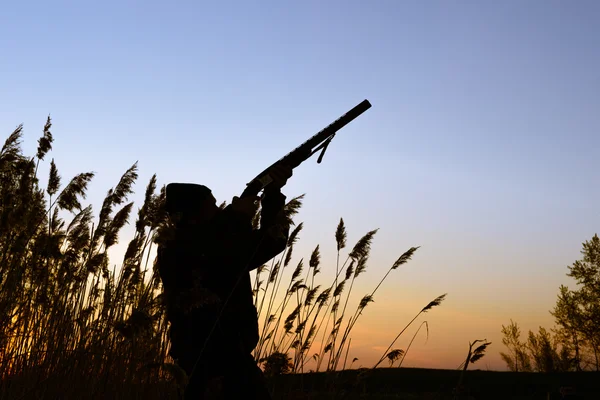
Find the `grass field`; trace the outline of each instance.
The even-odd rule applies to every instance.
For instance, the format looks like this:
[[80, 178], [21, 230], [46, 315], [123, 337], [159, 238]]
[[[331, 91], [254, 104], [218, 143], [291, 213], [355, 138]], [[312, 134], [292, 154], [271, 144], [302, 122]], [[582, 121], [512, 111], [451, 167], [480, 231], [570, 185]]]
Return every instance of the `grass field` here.
[[[452, 399], [460, 371], [410, 368], [379, 368], [372, 370], [347, 370], [334, 373], [330, 372], [282, 375], [269, 381], [275, 399], [305, 399], [309, 400], [332, 399]], [[580, 399], [596, 400], [600, 398], [600, 373], [596, 372], [542, 374], [544, 373], [517, 373], [473, 370], [466, 373], [465, 382], [470, 398], [479, 399], [561, 399], [560, 388], [567, 386], [574, 388]], [[131, 383], [115, 386], [106, 383], [101, 376], [97, 376], [93, 383], [82, 386], [78, 380], [71, 382], [50, 378], [40, 383], [25, 377], [1, 383], [0, 399], [36, 399], [41, 398], [56, 399], [179, 399], [176, 384], [171, 380], [160, 383], [139, 384]], [[31, 385], [36, 385], [33, 391]]]
[[[337, 373], [322, 373], [282, 376], [272, 382], [274, 393], [277, 399], [353, 399], [357, 398], [374, 399], [399, 398], [406, 399], [451, 399], [453, 390], [459, 378], [460, 370], [441, 370], [410, 368], [379, 368], [372, 370], [348, 370]], [[551, 399], [560, 399], [559, 389], [564, 386], [574, 387], [585, 399], [600, 399], [600, 372], [542, 374], [544, 373], [520, 373], [473, 370], [466, 373], [465, 384], [472, 397], [479, 399], [547, 399], [549, 394]]]

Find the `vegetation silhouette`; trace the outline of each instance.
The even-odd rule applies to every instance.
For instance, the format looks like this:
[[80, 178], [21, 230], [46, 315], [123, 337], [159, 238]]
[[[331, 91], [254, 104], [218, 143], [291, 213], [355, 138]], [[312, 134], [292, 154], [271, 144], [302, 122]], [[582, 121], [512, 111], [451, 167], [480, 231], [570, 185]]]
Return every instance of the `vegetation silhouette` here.
[[[120, 267], [109, 260], [109, 253], [119, 241], [121, 233], [134, 211], [134, 203], [128, 200], [138, 176], [137, 162], [125, 171], [115, 186], [108, 191], [95, 218], [91, 206], [83, 204], [95, 172], [80, 173], [64, 183], [57, 163], [51, 158], [46, 188], [42, 186], [38, 172], [53, 146], [52, 122], [48, 116], [34, 156], [28, 158], [22, 151], [23, 126], [19, 125], [6, 140], [0, 152], [0, 353], [1, 398], [147, 398], [178, 398], [188, 384], [188, 375], [169, 357], [170, 345], [163, 287], [153, 255], [158, 245], [169, 240], [172, 230], [166, 211], [166, 187], [157, 188], [157, 175], [152, 176], [145, 188], [144, 199], [133, 225], [134, 233], [127, 246]], [[374, 289], [361, 298], [353, 312], [349, 312], [354, 284], [367, 269], [371, 243], [377, 231], [372, 230], [359, 239], [340, 266], [341, 251], [346, 247], [347, 234], [344, 222], [341, 218], [335, 233], [338, 253], [335, 278], [329, 284], [316, 281], [321, 263], [318, 245], [312, 253], [306, 270], [302, 259], [296, 266], [284, 293], [279, 292], [303, 224], [293, 224], [293, 218], [301, 208], [304, 195], [293, 198], [284, 205], [285, 215], [294, 227], [279, 258], [258, 267], [253, 285], [254, 303], [262, 321], [259, 342], [253, 355], [263, 368], [282, 354], [290, 360], [287, 366], [274, 368], [275, 374], [303, 372], [309, 360], [316, 363], [315, 369], [331, 373], [347, 366], [353, 328], [390, 273], [409, 261], [418, 248], [411, 247], [395, 261]]]
[[[469, 343], [469, 347], [466, 359], [459, 367], [459, 369], [462, 368], [460, 376], [454, 392], [455, 394], [454, 399], [458, 400], [466, 395], [469, 395], [468, 387], [464, 384], [465, 374], [468, 368], [469, 364], [473, 364], [483, 358], [488, 346], [492, 344], [485, 339], [479, 339]], [[483, 343], [474, 349], [472, 348], [478, 343]]]
[[582, 258], [569, 266], [567, 275], [575, 280], [579, 288], [571, 290], [565, 285], [560, 286], [555, 307], [549, 312], [555, 317], [555, 325], [550, 331], [540, 326], [537, 334], [530, 330], [525, 341], [520, 340], [521, 331], [517, 323], [513, 321], [507, 326], [502, 326], [503, 343], [508, 349], [507, 353], [501, 352], [501, 357], [511, 371], [536, 372], [600, 371], [600, 238], [595, 234], [592, 239], [583, 243]]
[[[50, 158], [46, 186], [40, 184], [39, 169], [53, 147], [52, 123], [48, 117], [33, 157], [22, 154], [23, 125], [19, 125], [6, 140], [0, 151], [0, 398], [23, 399], [47, 397], [68, 399], [133, 398], [160, 399], [178, 398], [188, 383], [187, 373], [170, 358], [169, 326], [162, 284], [153, 255], [158, 245], [168, 239], [171, 231], [165, 209], [166, 187], [158, 188], [156, 174], [146, 184], [143, 204], [137, 210], [133, 233], [119, 267], [109, 260], [109, 253], [117, 243], [135, 208], [129, 199], [138, 176], [137, 162], [127, 169], [103, 200], [96, 218], [84, 199], [95, 172], [79, 173], [64, 183], [55, 160]], [[511, 393], [546, 394], [571, 391], [598, 394], [599, 346], [600, 240], [597, 235], [583, 244], [582, 258], [569, 267], [568, 276], [577, 281], [575, 290], [561, 285], [553, 311], [557, 327], [529, 333], [523, 342], [516, 321], [502, 328], [508, 352], [503, 357], [515, 374], [478, 371], [442, 371], [374, 367], [345, 370], [359, 360], [351, 354], [352, 330], [389, 275], [412, 258], [418, 247], [408, 248], [389, 268], [374, 289], [361, 296], [353, 310], [351, 296], [357, 279], [367, 271], [370, 249], [377, 229], [365, 233], [344, 257], [348, 232], [341, 217], [335, 232], [338, 256], [332, 281], [317, 281], [322, 265], [319, 245], [313, 250], [306, 268], [302, 258], [292, 269], [292, 256], [304, 224], [293, 223], [305, 197], [301, 194], [285, 204], [284, 211], [293, 228], [279, 257], [258, 267], [251, 287], [260, 320], [260, 337], [253, 356], [267, 374], [276, 398], [355, 398], [358, 394], [378, 398], [376, 392], [423, 391], [424, 385], [440, 382], [433, 392], [450, 394], [461, 373], [468, 381], [471, 394], [485, 393], [487, 398], [504, 398]], [[445, 293], [428, 303], [392, 341], [380, 360], [401, 366], [416, 335], [428, 321], [422, 321], [405, 350], [393, 346], [421, 314], [443, 303]], [[260, 224], [258, 210], [252, 223]], [[313, 362], [312, 373], [303, 374]]]

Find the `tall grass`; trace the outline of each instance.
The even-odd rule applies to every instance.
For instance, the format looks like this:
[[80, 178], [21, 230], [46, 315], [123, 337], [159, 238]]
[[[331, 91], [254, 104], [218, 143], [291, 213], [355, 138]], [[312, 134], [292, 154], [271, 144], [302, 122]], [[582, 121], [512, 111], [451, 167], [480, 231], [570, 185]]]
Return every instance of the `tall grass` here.
[[[90, 397], [108, 390], [126, 390], [124, 384], [133, 382], [141, 384], [168, 380], [164, 369], [150, 367], [164, 364], [167, 349], [166, 328], [160, 294], [160, 281], [150, 262], [149, 254], [165, 224], [163, 216], [164, 189], [156, 193], [156, 175], [148, 183], [143, 206], [138, 210], [134, 236], [129, 243], [120, 269], [109, 267], [108, 251], [119, 241], [119, 233], [129, 219], [133, 209], [133, 203], [127, 201], [137, 176], [137, 162], [125, 172], [115, 187], [109, 190], [102, 204], [97, 221], [93, 216], [92, 207], [82, 205], [90, 182], [94, 176], [93, 172], [80, 173], [64, 184], [55, 161], [51, 159], [47, 187], [41, 189], [37, 175], [38, 167], [52, 148], [51, 121], [48, 117], [35, 157], [26, 157], [21, 152], [22, 124], [8, 137], [0, 153], [0, 288], [0, 370], [3, 380], [18, 377], [23, 389], [20, 394], [28, 397], [41, 387], [50, 387], [72, 382], [87, 388]], [[72, 386], [65, 385], [66, 396]]]
[[[371, 230], [361, 237], [346, 255], [344, 261], [340, 266], [340, 260], [343, 256], [341, 251], [346, 248], [347, 231], [343, 219], [340, 219], [335, 234], [337, 245], [337, 253], [334, 278], [327, 284], [315, 284], [315, 278], [320, 272], [320, 249], [317, 245], [312, 253], [307, 268], [303, 258], [294, 266], [289, 281], [282, 291], [281, 286], [285, 270], [291, 268], [290, 262], [296, 242], [303, 227], [301, 222], [291, 232], [286, 249], [277, 259], [272, 260], [270, 266], [264, 265], [257, 270], [254, 283], [255, 304], [261, 318], [262, 326], [261, 338], [254, 354], [256, 359], [267, 362], [271, 354], [293, 354], [292, 371], [297, 373], [305, 372], [305, 366], [312, 360], [316, 362], [315, 371], [334, 371], [344, 367], [350, 347], [352, 330], [368, 305], [373, 301], [377, 291], [392, 272], [409, 261], [419, 247], [412, 247], [399, 256], [372, 291], [365, 293], [353, 308], [348, 308], [349, 302], [355, 282], [360, 275], [366, 272], [372, 243], [377, 230]], [[416, 320], [419, 315], [440, 304], [445, 298], [445, 293], [431, 302], [421, 310], [396, 338], [392, 345], [407, 328]], [[303, 196], [292, 199], [293, 208], [298, 207]], [[391, 344], [382, 359], [388, 356]], [[274, 300], [279, 297], [283, 299], [277, 304]]]
[[[51, 121], [48, 117], [34, 156], [26, 157], [21, 148], [23, 125], [18, 126], [5, 142], [0, 153], [0, 357], [0, 397], [33, 398], [60, 393], [61, 398], [175, 398], [186, 382], [185, 374], [173, 364], [168, 355], [169, 346], [160, 279], [151, 256], [153, 248], [172, 233], [164, 211], [165, 187], [158, 189], [156, 174], [147, 182], [143, 205], [137, 209], [134, 233], [118, 269], [109, 259], [108, 252], [119, 240], [119, 235], [134, 213], [134, 203], [128, 200], [138, 176], [137, 163], [133, 164], [107, 193], [95, 219], [91, 205], [85, 205], [86, 194], [95, 172], [84, 172], [64, 181], [56, 163], [51, 159], [46, 187], [42, 189], [38, 172], [40, 163], [45, 162], [54, 142]], [[357, 279], [366, 272], [371, 245], [377, 230], [366, 232], [345, 256], [347, 232], [341, 218], [335, 233], [337, 245], [336, 275], [331, 282], [321, 283], [316, 279], [322, 265], [319, 246], [314, 249], [307, 263], [302, 259], [295, 264], [289, 282], [283, 283], [284, 272], [292, 268], [293, 251], [303, 227], [302, 223], [293, 226], [286, 248], [281, 256], [256, 271], [254, 285], [255, 303], [262, 322], [261, 339], [253, 355], [262, 362], [293, 353], [289, 372], [303, 372], [308, 362], [314, 360], [317, 370], [331, 371], [345, 367], [351, 342], [351, 333], [360, 317], [390, 273], [409, 261], [418, 248], [412, 246], [396, 260], [373, 290], [363, 295], [358, 304], [352, 305], [349, 300]], [[303, 195], [288, 201], [285, 210], [290, 222], [302, 206]]]

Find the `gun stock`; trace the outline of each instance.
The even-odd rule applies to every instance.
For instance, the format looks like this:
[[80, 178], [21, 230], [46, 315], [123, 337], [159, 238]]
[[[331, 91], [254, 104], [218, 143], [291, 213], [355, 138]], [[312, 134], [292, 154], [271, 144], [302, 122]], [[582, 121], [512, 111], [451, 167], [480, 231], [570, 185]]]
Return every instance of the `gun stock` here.
[[248, 183], [246, 188], [240, 197], [255, 196], [269, 184], [272, 180], [269, 174], [270, 170], [277, 164], [285, 164], [293, 168], [295, 168], [312, 156], [316, 151], [322, 150], [317, 162], [321, 162], [328, 145], [338, 131], [369, 109], [371, 105], [369, 101], [365, 99], [360, 103], [296, 148], [274, 163], [259, 174], [254, 179]]

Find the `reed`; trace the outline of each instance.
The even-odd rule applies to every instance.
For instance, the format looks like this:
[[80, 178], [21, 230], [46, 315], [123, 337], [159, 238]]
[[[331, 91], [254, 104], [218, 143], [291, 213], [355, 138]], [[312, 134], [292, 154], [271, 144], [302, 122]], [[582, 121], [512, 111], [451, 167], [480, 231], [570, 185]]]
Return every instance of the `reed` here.
[[[186, 376], [168, 356], [169, 345], [160, 277], [154, 263], [153, 250], [173, 233], [164, 209], [165, 187], [158, 187], [156, 174], [146, 184], [143, 204], [136, 210], [129, 199], [138, 178], [138, 163], [134, 163], [107, 193], [96, 217], [91, 206], [85, 204], [88, 188], [95, 176], [95, 172], [85, 172], [65, 180], [60, 174], [59, 163], [47, 158], [53, 147], [52, 121], [48, 118], [38, 142], [36, 154], [28, 158], [22, 151], [23, 126], [19, 125], [8, 137], [0, 152], [0, 376], [0, 398], [38, 398], [60, 394], [60, 398], [176, 398], [186, 383]], [[333, 281], [320, 280], [321, 264], [320, 246], [316, 246], [308, 258], [293, 262], [294, 250], [304, 225], [293, 223], [305, 197], [301, 195], [291, 199], [285, 206], [286, 217], [293, 227], [287, 245], [281, 255], [256, 271], [253, 284], [255, 304], [261, 320], [261, 336], [254, 355], [270, 374], [304, 372], [308, 362], [315, 361], [316, 370], [335, 371], [346, 366], [350, 349], [352, 330], [390, 273], [409, 261], [419, 247], [411, 247], [397, 259], [373, 290], [366, 294], [353, 306], [350, 300], [356, 282], [367, 270], [371, 245], [377, 230], [369, 231], [345, 254], [347, 235], [344, 219], [340, 220], [335, 232], [337, 255]], [[121, 260], [116, 264], [109, 259], [108, 253], [121, 239], [122, 228], [135, 216], [134, 233]], [[49, 173], [45, 188], [40, 184], [39, 165], [49, 161]], [[287, 271], [292, 272], [288, 281], [283, 279]]]

